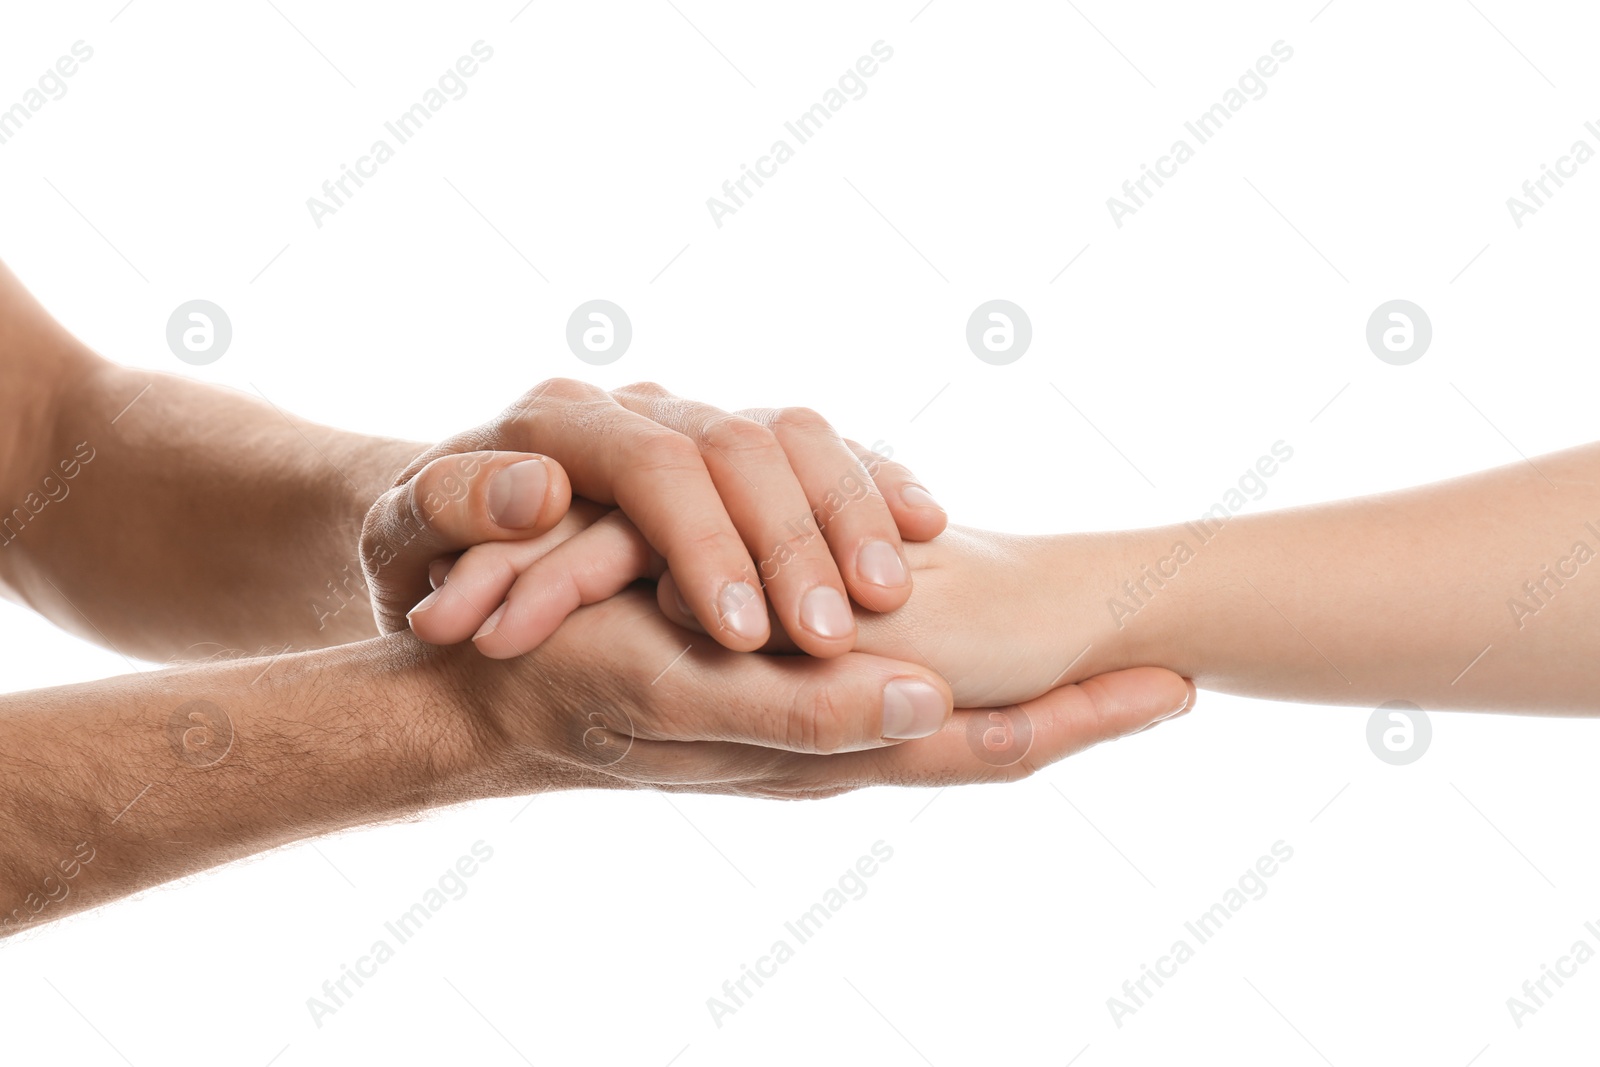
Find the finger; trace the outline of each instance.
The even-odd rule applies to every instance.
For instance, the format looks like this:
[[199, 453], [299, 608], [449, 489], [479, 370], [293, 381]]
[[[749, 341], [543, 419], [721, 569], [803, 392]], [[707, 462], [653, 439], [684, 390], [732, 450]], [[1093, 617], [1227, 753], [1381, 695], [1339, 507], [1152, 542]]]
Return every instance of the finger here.
[[[1146, 730], [1187, 713], [1194, 705], [1194, 683], [1143, 667], [1093, 679], [1088, 695], [1078, 686], [1063, 687], [1018, 708], [959, 710], [942, 735], [890, 749], [825, 756], [798, 754], [731, 742], [670, 742], [624, 739], [631, 748], [625, 769], [628, 779], [655, 787], [787, 799], [821, 799], [872, 785], [940, 786], [1021, 778], [1056, 760], [1106, 740]], [[1053, 742], [1043, 735], [1018, 728], [1020, 709], [1031, 725], [1054, 715], [1084, 720], [1083, 725], [1060, 731]], [[1098, 701], [1106, 716], [1079, 706], [1083, 700]], [[614, 740], [604, 750], [614, 761], [619, 750]], [[1172, 699], [1179, 693], [1184, 706], [1172, 712]], [[959, 739], [958, 745], [942, 742], [947, 734]]]
[[657, 578], [657, 602], [664, 616], [674, 624], [692, 632], [701, 633], [705, 632], [691, 611], [668, 568]]
[[436, 645], [452, 645], [470, 638], [502, 604], [519, 576], [562, 543], [579, 535], [603, 515], [615, 510], [577, 498], [566, 516], [555, 528], [538, 537], [520, 541], [490, 542], [473, 547], [455, 557], [447, 568], [430, 565], [431, 576], [444, 571], [435, 590], [407, 614], [407, 622], [418, 639]]
[[938, 735], [892, 749], [843, 755], [813, 763], [811, 775], [802, 781], [807, 788], [848, 787], [883, 784], [921, 786], [1019, 780], [1050, 764], [1103, 742], [1131, 734], [1190, 710], [1196, 693], [1192, 682], [1164, 668], [1138, 667], [1095, 676], [1077, 684], [1059, 687], [1023, 704], [999, 709], [961, 710]]
[[795, 752], [832, 753], [875, 748], [940, 732], [951, 712], [950, 688], [938, 674], [916, 665], [856, 652], [823, 661], [811, 657], [737, 656], [687, 640], [680, 657], [669, 661], [650, 684], [652, 708], [692, 709], [637, 722], [632, 734], [647, 740], [739, 742]]
[[948, 517], [944, 510], [906, 467], [889, 459], [887, 450], [879, 454], [852, 440], [845, 442], [854, 451], [872, 478], [894, 518], [900, 533], [905, 540], [926, 541], [936, 537], [947, 525]]
[[[676, 625], [696, 633], [705, 633], [684, 603], [669, 570], [657, 574], [657, 591], [658, 603], [664, 616]], [[794, 654], [803, 652], [774, 619], [769, 640], [760, 650], [763, 654]]]
[[[839, 655], [852, 648], [857, 631], [847, 592], [827, 542], [818, 533], [809, 500], [776, 433], [756, 421], [730, 414], [712, 406], [681, 399], [648, 384], [617, 389], [612, 395], [625, 407], [683, 434], [694, 443], [730, 518], [757, 565], [758, 574], [783, 628], [804, 651], [819, 658]], [[687, 579], [669, 553], [669, 564], [682, 582]]]
[[490, 429], [499, 439], [552, 456], [565, 466], [576, 492], [591, 500], [619, 505], [653, 547], [672, 564], [689, 603], [701, 625], [728, 649], [747, 651], [761, 647], [769, 633], [765, 601], [754, 561], [733, 523], [697, 447], [683, 435], [621, 405], [607, 393], [585, 383], [559, 380], [544, 383]]
[[521, 655], [540, 645], [576, 608], [609, 598], [650, 573], [655, 556], [647, 541], [619, 510], [613, 510], [588, 529], [561, 544], [524, 569], [506, 595], [504, 603], [494, 611], [472, 637], [475, 646], [489, 658], [506, 659]]
[[428, 577], [431, 588], [437, 590], [445, 583], [451, 570], [460, 557], [460, 553], [453, 553], [433, 560], [428, 567]]
[[513, 452], [472, 452], [436, 458], [375, 502], [365, 518], [360, 545], [375, 614], [383, 633], [403, 628], [406, 613], [430, 592], [429, 567], [434, 559], [479, 543], [533, 537], [555, 526], [567, 512], [572, 488], [561, 465], [542, 456]]
[[894, 610], [905, 603], [911, 594], [911, 570], [904, 556], [896, 520], [859, 458], [824, 418], [808, 408], [752, 409], [739, 414], [770, 429], [810, 505], [812, 520], [822, 533], [831, 557], [855, 602], [879, 612]]

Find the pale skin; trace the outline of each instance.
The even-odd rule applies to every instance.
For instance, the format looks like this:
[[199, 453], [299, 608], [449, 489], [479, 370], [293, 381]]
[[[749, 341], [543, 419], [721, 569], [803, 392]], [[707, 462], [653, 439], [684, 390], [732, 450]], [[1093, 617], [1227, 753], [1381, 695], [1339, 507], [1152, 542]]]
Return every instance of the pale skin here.
[[[858, 648], [927, 663], [941, 673], [962, 705], [993, 706], [1023, 701], [1050, 686], [1144, 663], [1167, 667], [1208, 689], [1276, 700], [1370, 706], [1405, 699], [1424, 708], [1585, 715], [1600, 713], [1600, 444], [1592, 444], [1427, 486], [1329, 504], [1117, 533], [1022, 537], [954, 527], [930, 543], [906, 545], [918, 594], [904, 609], [862, 618]], [[509, 597], [505, 619], [520, 625], [510, 644], [478, 636], [478, 648], [490, 656], [518, 656], [560, 621], [549, 603], [550, 559], [537, 545], [504, 542], [474, 547], [451, 568], [444, 589], [455, 593], [411, 620], [424, 640], [452, 644], [473, 634], [476, 620]], [[558, 570], [585, 569], [599, 592], [660, 567], [642, 536], [614, 512], [566, 545]], [[691, 629], [696, 622], [672, 605], [670, 571], [660, 579], [666, 616]]]

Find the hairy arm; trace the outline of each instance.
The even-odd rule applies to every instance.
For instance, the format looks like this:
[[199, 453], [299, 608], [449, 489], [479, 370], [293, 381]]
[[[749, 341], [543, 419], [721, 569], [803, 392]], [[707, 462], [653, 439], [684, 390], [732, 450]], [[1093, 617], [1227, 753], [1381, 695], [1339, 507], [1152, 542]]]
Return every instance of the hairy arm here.
[[358, 550], [362, 517], [423, 445], [337, 431], [289, 416], [261, 398], [180, 378], [119, 367], [97, 357], [53, 320], [4, 266], [0, 266], [0, 549], [0, 593], [28, 605], [72, 632], [132, 655], [155, 660], [204, 658], [224, 649], [249, 653], [321, 647], [376, 634]]
[[428, 752], [439, 736], [419, 709], [420, 679], [398, 642], [374, 641], [331, 650], [165, 671], [0, 697], [0, 822], [6, 829], [0, 856], [0, 934], [6, 934], [225, 862], [317, 834], [407, 815], [436, 801], [444, 787]]
[[[864, 786], [1013, 780], [1090, 745], [1137, 730], [1188, 706], [1193, 693], [1181, 678], [1156, 668], [1125, 671], [1057, 690], [1023, 707], [1036, 725], [1028, 749], [1000, 759], [973, 740], [989, 727], [981, 712], [952, 711], [948, 686], [925, 667], [854, 651], [831, 659], [735, 653], [669, 624], [646, 593], [634, 590], [577, 611], [541, 649], [514, 661], [490, 661], [469, 647], [431, 648], [402, 633], [323, 650], [163, 671], [0, 698], [0, 936], [248, 855], [332, 831], [400, 818], [459, 801], [578, 788], [658, 789], [786, 798], [823, 797]], [[895, 717], [914, 708], [913, 730]]]

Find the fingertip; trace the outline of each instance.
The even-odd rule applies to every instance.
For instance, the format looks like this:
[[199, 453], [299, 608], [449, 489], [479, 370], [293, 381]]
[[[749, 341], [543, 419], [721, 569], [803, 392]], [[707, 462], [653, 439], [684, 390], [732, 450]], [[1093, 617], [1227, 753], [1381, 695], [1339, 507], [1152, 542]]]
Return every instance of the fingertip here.
[[491, 659], [510, 659], [522, 654], [526, 650], [515, 646], [502, 630], [501, 626], [506, 614], [508, 605], [503, 605], [492, 613], [472, 636], [471, 641], [475, 648], [484, 656]]
[[430, 611], [439, 599], [439, 590], [436, 586], [434, 590], [415, 605], [405, 616], [407, 622], [415, 631], [417, 622], [427, 620]]
[[953, 713], [953, 695], [942, 678], [913, 675], [900, 675], [887, 680], [882, 691], [882, 716], [881, 735], [885, 741], [894, 742], [927, 737], [942, 731]]
[[706, 628], [724, 646], [737, 651], [752, 651], [764, 645], [770, 636], [770, 629], [766, 601], [757, 588], [747, 581], [740, 580], [726, 583], [717, 594], [710, 610], [712, 626]]
[[657, 582], [657, 602], [663, 616], [676, 625], [694, 632], [705, 633], [704, 629], [683, 596], [672, 574], [669, 569], [661, 574]]
[[801, 595], [797, 609], [797, 630], [790, 631], [790, 635], [805, 652], [819, 658], [833, 658], [853, 649], [856, 637], [856, 623], [848, 597], [832, 584], [825, 583], [814, 586]]
[[925, 487], [915, 482], [903, 484], [893, 496], [891, 507], [903, 538], [915, 541], [931, 540], [948, 526], [948, 514]]
[[541, 456], [547, 468], [548, 482], [540, 518], [535, 530], [535, 534], [541, 534], [553, 528], [562, 521], [570, 510], [573, 499], [571, 481], [564, 467], [556, 460], [547, 456]]
[[534, 454], [511, 454], [489, 475], [484, 499], [486, 512], [491, 522], [501, 529], [524, 536], [535, 536], [550, 529], [564, 517], [570, 504], [570, 483], [560, 464], [545, 456]]
[[431, 588], [436, 591], [444, 585], [452, 568], [459, 556], [435, 558], [428, 566], [428, 577]]
[[885, 539], [873, 539], [862, 544], [855, 553], [851, 586], [853, 596], [857, 603], [871, 610], [882, 613], [894, 610], [902, 606], [910, 599], [912, 583], [910, 570], [898, 544]]

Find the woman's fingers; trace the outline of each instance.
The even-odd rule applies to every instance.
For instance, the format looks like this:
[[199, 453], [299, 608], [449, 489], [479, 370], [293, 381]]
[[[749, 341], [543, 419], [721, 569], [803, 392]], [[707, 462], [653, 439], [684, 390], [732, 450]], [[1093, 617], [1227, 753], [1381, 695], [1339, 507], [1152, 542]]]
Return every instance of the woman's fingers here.
[[613, 510], [587, 529], [529, 564], [518, 576], [503, 600], [471, 637], [477, 649], [492, 659], [509, 659], [537, 648], [576, 609], [611, 597], [652, 572], [658, 559], [641, 533], [619, 511]]
[[444, 557], [429, 565], [428, 574], [434, 590], [405, 616], [415, 636], [431, 644], [448, 645], [467, 640], [498, 610], [520, 575], [561, 544], [579, 536], [599, 518], [615, 510], [575, 498], [568, 513], [555, 528], [538, 537], [527, 540], [487, 542], [473, 547], [462, 553]]

